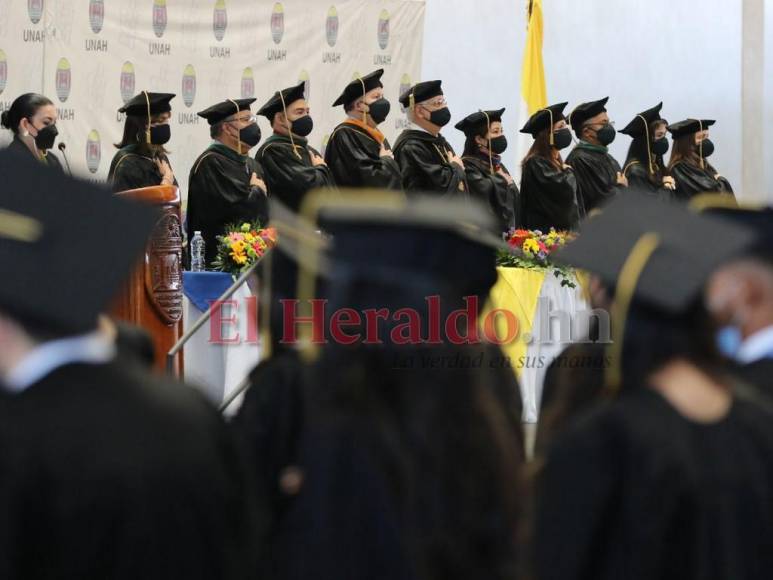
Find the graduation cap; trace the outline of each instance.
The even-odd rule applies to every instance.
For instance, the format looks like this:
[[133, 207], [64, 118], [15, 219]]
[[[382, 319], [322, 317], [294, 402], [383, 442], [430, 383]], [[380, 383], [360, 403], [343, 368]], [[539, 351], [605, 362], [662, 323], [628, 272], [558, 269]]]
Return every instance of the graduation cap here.
[[[750, 248], [749, 255], [763, 259], [773, 267], [773, 208], [767, 206], [761, 207], [751, 207], [734, 205], [727, 203], [721, 203], [714, 205], [705, 206], [701, 209], [705, 214], [712, 215], [749, 229], [755, 232], [757, 236], [757, 242]], [[731, 195], [724, 194], [714, 194], [713, 197], [734, 199]]]
[[700, 294], [709, 276], [719, 265], [750, 247], [755, 241], [755, 234], [749, 230], [716, 217], [693, 213], [685, 207], [661, 202], [645, 195], [632, 193], [612, 200], [599, 214], [583, 222], [578, 238], [556, 254], [555, 260], [596, 273], [615, 293], [613, 316], [616, 320], [609, 378], [609, 388], [618, 389], [621, 381], [619, 364], [627, 314], [633, 300], [645, 302], [667, 315], [683, 313]]
[[496, 122], [501, 122], [502, 115], [505, 111], [505, 108], [496, 110], [479, 111], [468, 116], [463, 119], [456, 124], [455, 128], [461, 131], [467, 136], [478, 135], [487, 131], [491, 123]]
[[432, 98], [443, 94], [441, 86], [442, 80], [433, 80], [417, 83], [406, 91], [400, 96], [399, 101], [405, 108], [411, 108], [416, 103], [420, 103], [428, 100]]
[[24, 324], [65, 334], [78, 334], [94, 329], [99, 314], [105, 310], [144, 247], [157, 215], [153, 208], [114, 196], [107, 190], [84, 181], [76, 180], [44, 167], [27, 155], [22, 156], [7, 150], [0, 152], [0, 179], [5, 185], [0, 201], [0, 269], [8, 274], [0, 286], [0, 310]]
[[171, 111], [170, 101], [177, 95], [168, 93], [158, 93], [143, 91], [132, 98], [122, 107], [118, 111], [130, 116], [145, 116], [149, 117]]
[[555, 123], [565, 119], [563, 112], [568, 102], [564, 102], [551, 105], [534, 113], [519, 132], [529, 134], [535, 137], [542, 131], [549, 128], [552, 128]]
[[279, 91], [278, 91], [258, 110], [257, 114], [264, 116], [272, 123], [277, 112], [282, 112], [293, 103], [304, 98], [305, 92], [305, 80], [296, 85]]
[[251, 105], [256, 99], [250, 98], [248, 99], [236, 99], [234, 100], [228, 99], [197, 113], [197, 115], [207, 120], [210, 125], [214, 125], [235, 114], [241, 111], [249, 110]]
[[332, 106], [347, 105], [362, 97], [368, 92], [376, 88], [384, 87], [380, 79], [384, 73], [384, 69], [379, 69], [362, 77], [358, 77], [347, 85], [343, 92], [333, 104]]
[[609, 97], [605, 97], [605, 98], [595, 101], [586, 102], [579, 105], [570, 113], [569, 118], [570, 124], [572, 128], [577, 136], [581, 132], [582, 126], [587, 120], [601, 113], [606, 111], [605, 105], [608, 101]]
[[703, 120], [693, 119], [688, 119], [669, 125], [666, 129], [672, 134], [672, 138], [676, 138], [696, 133], [705, 130], [711, 125], [715, 124], [715, 120], [701, 119]]
[[640, 113], [624, 128], [620, 132], [634, 138], [644, 136], [649, 134], [649, 127], [651, 123], [659, 120], [663, 120], [660, 115], [663, 103], [661, 101], [659, 104], [647, 110]]

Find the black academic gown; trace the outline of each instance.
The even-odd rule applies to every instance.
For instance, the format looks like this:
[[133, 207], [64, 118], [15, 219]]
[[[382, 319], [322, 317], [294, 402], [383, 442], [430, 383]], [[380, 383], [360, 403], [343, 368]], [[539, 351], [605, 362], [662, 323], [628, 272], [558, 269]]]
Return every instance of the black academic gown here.
[[[62, 172], [63, 168], [61, 163], [56, 155], [50, 150], [49, 150], [38, 160], [43, 164], [55, 170]], [[35, 156], [29, 148], [18, 136], [14, 136], [13, 140], [8, 146], [9, 150], [32, 156], [34, 158]]]
[[571, 169], [562, 170], [555, 167], [550, 161], [538, 156], [531, 156], [523, 166], [520, 194], [521, 202], [521, 225], [528, 229], [538, 229], [546, 233], [552, 227], [558, 230], [576, 230], [580, 217], [576, 180], [574, 173]]
[[442, 135], [434, 136], [426, 131], [409, 129], [402, 132], [397, 139], [394, 146], [394, 154], [401, 171], [403, 187], [407, 193], [433, 193], [443, 196], [467, 198], [468, 189], [464, 169], [448, 162], [447, 154], [454, 150]]
[[703, 193], [724, 193], [733, 194], [733, 190], [729, 182], [723, 177], [715, 178], [716, 171], [706, 160], [704, 169], [685, 161], [680, 161], [673, 165], [670, 170], [672, 176], [676, 182], [675, 199], [682, 201], [687, 201], [696, 195]]
[[205, 260], [207, 265], [211, 265], [217, 255], [218, 244], [216, 236], [223, 235], [226, 226], [259, 220], [262, 226], [268, 223], [268, 196], [258, 188], [250, 186], [250, 179], [253, 172], [262, 179], [262, 171], [257, 161], [245, 155], [240, 155], [229, 148], [219, 143], [214, 143], [197, 158], [192, 167], [189, 179], [187, 214], [187, 228], [188, 240], [192, 239], [195, 231], [201, 231], [205, 244]]
[[160, 380], [134, 365], [116, 361], [102, 365], [71, 364], [58, 368], [23, 392], [0, 397], [0, 421], [5, 438], [0, 445], [5, 451], [5, 471], [0, 478], [0, 576], [5, 580], [90, 579], [111, 580], [187, 578], [205, 580], [255, 578], [254, 546], [256, 515], [251, 494], [253, 490], [243, 459], [219, 414], [192, 388]]
[[312, 154], [319, 155], [317, 151], [309, 146], [306, 139], [293, 136], [293, 144], [288, 136], [272, 134], [258, 150], [255, 158], [262, 166], [269, 195], [276, 198], [294, 211], [299, 211], [303, 199], [307, 192], [317, 188], [333, 187], [334, 183], [330, 169], [325, 165], [314, 166], [312, 162]]
[[617, 183], [617, 173], [622, 172], [619, 163], [608, 153], [606, 148], [581, 142], [570, 152], [565, 162], [572, 167], [576, 175], [578, 199], [582, 218], [594, 209], [603, 205], [617, 194], [621, 190]]
[[647, 161], [642, 162], [636, 159], [628, 160], [623, 172], [629, 183], [629, 189], [638, 191], [664, 201], [668, 201], [672, 199], [674, 194], [672, 190], [666, 188], [661, 185], [659, 186], [651, 181], [647, 169]]
[[[113, 158], [109, 169], [108, 181], [115, 192], [138, 188], [161, 185], [162, 176], [153, 158], [147, 156], [139, 151], [136, 145], [129, 145], [119, 150]], [[159, 159], [170, 162], [165, 155], [161, 155]]]
[[[402, 190], [402, 178], [399, 167], [393, 158], [380, 156], [381, 145], [374, 137], [361, 127], [349, 122], [343, 122], [334, 129], [325, 149], [325, 160], [333, 176], [337, 186], [342, 187]], [[385, 139], [384, 143], [385, 149], [390, 149], [389, 143]]]
[[684, 580], [741, 578], [751, 580], [770, 578], [773, 560], [773, 416], [754, 401], [736, 399], [727, 417], [714, 424], [701, 424], [688, 421], [652, 389], [638, 389], [573, 424], [552, 446], [538, 484], [534, 548], [537, 580]]
[[[489, 207], [497, 220], [500, 229], [503, 233], [516, 226], [519, 220], [517, 214], [520, 204], [518, 187], [514, 183], [508, 184], [504, 177], [496, 173], [492, 174], [487, 154], [486, 156], [464, 156], [465, 171], [470, 197], [480, 201]], [[504, 165], [500, 165], [505, 172], [509, 175], [509, 172]]]
[[773, 405], [773, 358], [763, 358], [752, 362], [734, 367], [733, 374], [758, 391], [761, 396], [765, 398]]

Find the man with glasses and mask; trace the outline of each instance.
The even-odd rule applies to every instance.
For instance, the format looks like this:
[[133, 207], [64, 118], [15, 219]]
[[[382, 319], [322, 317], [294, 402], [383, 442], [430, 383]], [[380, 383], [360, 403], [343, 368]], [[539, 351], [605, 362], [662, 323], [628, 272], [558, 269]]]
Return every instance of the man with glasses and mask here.
[[196, 231], [200, 231], [205, 242], [205, 260], [208, 265], [213, 262], [217, 254], [217, 236], [223, 234], [227, 225], [258, 220], [264, 225], [268, 220], [268, 208], [267, 189], [262, 177], [262, 171], [257, 161], [248, 156], [248, 152], [260, 142], [261, 134], [256, 117], [251, 114], [250, 107], [255, 99], [228, 99], [203, 110], [197, 114], [208, 121], [213, 142], [195, 161], [191, 170], [189, 180], [187, 231], [189, 240]]
[[304, 94], [305, 82], [276, 92], [259, 110], [258, 114], [266, 117], [270, 122], [273, 133], [258, 150], [256, 157], [263, 168], [269, 194], [277, 196], [280, 201], [295, 211], [299, 211], [303, 198], [307, 192], [313, 189], [332, 186], [333, 182], [332, 174], [319, 153], [308, 144], [307, 138], [313, 128], [313, 122]]
[[325, 159], [338, 186], [347, 187], [372, 187], [398, 190], [402, 188], [402, 176], [385, 137], [378, 128], [379, 124], [383, 123], [390, 111], [390, 103], [385, 97], [381, 80], [384, 70], [380, 69], [362, 77], [358, 77], [348, 84], [333, 106], [343, 105], [348, 118], [337, 126], [330, 137], [325, 152]]
[[395, 144], [394, 154], [401, 170], [404, 189], [408, 192], [427, 192], [447, 196], [458, 196], [467, 197], [467, 189], [464, 163], [439, 131], [450, 122], [451, 115], [444, 98], [440, 79], [418, 83], [406, 91], [400, 98], [400, 103], [405, 107], [411, 126], [400, 134]]
[[569, 117], [572, 128], [579, 142], [567, 157], [566, 162], [574, 171], [576, 177], [581, 216], [583, 217], [615, 196], [621, 187], [627, 187], [628, 183], [619, 164], [609, 153], [607, 147], [614, 141], [616, 134], [614, 124], [610, 122], [605, 106], [609, 97], [580, 104], [572, 112]]

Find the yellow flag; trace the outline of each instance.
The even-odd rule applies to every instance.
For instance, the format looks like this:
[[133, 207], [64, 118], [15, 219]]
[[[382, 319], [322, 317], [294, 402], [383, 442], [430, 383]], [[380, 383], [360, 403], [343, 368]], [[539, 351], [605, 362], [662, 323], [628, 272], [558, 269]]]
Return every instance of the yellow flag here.
[[527, 37], [522, 69], [521, 88], [522, 96], [527, 106], [529, 115], [547, 106], [546, 87], [542, 51], [543, 41], [543, 23], [542, 0], [528, 0], [528, 18]]

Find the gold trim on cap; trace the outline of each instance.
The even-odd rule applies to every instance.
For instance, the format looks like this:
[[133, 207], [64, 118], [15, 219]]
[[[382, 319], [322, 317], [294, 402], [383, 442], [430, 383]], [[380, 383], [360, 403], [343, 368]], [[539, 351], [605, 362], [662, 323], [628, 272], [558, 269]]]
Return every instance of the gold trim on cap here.
[[151, 109], [149, 97], [149, 93], [146, 91], [142, 91], [146, 99], [147, 113], [146, 141], [147, 144], [151, 144]]
[[0, 208], [0, 237], [26, 243], [34, 243], [40, 239], [44, 229], [42, 223], [36, 219], [8, 210]]
[[[237, 142], [238, 155], [242, 155], [241, 149], [241, 145], [240, 134], [241, 130], [237, 129], [238, 133]], [[237, 115], [240, 111], [239, 105], [233, 100], [229, 98], [227, 100], [233, 104], [235, 106], [236, 110], [234, 114]]]
[[294, 142], [292, 130], [292, 123], [287, 116], [287, 113], [285, 101], [282, 91], [281, 90], [277, 92], [280, 97], [281, 102], [286, 121], [288, 125], [288, 131], [291, 144], [294, 153], [298, 159], [302, 159], [301, 154], [297, 152], [296, 146]]

